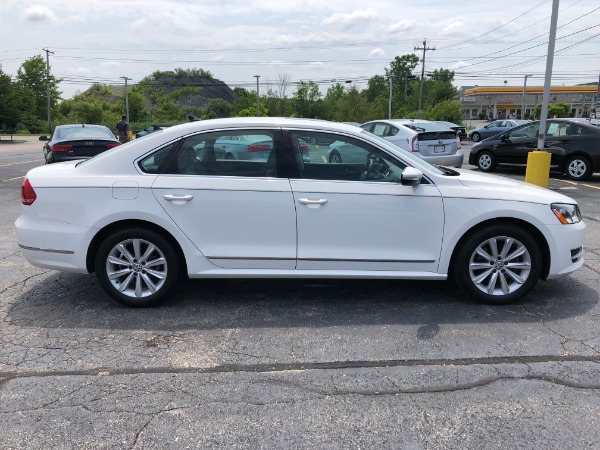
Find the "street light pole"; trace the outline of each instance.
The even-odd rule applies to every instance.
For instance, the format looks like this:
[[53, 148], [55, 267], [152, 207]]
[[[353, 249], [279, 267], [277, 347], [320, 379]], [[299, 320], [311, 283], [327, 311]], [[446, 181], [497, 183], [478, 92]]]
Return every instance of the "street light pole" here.
[[124, 79], [125, 83], [125, 101], [126, 111], [127, 121], [129, 124], [130, 120], [129, 113], [128, 94], [128, 80], [130, 80], [132, 79], [125, 76], [121, 76], [120, 78]]
[[51, 134], [52, 132], [51, 105], [50, 79], [49, 53], [55, 53], [47, 49], [43, 49], [46, 53], [46, 76], [47, 98], [47, 113], [48, 129], [48, 133]]
[[392, 82], [394, 77], [395, 76], [391, 75], [389, 77], [389, 96], [388, 115], [388, 119], [390, 119], [391, 121], [392, 115], [392, 87], [393, 83]]
[[522, 98], [521, 113], [521, 120], [524, 120], [525, 116], [525, 99], [526, 91], [527, 79], [528, 77], [532, 77], [533, 75], [529, 74], [531, 75], [525, 75], [524, 78], [524, 82]]
[[257, 105], [257, 117], [260, 117], [259, 98], [259, 81], [260, 75], [254, 75], [255, 79], [256, 77], [256, 81], [257, 89], [256, 87]]

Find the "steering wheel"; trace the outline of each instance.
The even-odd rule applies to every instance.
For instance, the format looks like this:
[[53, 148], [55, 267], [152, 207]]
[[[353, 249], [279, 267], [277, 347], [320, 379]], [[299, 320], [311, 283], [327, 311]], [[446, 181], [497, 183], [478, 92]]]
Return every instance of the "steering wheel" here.
[[370, 153], [367, 158], [367, 162], [365, 166], [365, 169], [361, 175], [360, 180], [374, 180], [385, 179], [391, 174], [391, 170], [387, 170], [383, 172], [383, 173], [379, 170], [384, 168], [385, 164], [381, 162], [378, 163], [378, 161], [383, 161], [378, 157]]

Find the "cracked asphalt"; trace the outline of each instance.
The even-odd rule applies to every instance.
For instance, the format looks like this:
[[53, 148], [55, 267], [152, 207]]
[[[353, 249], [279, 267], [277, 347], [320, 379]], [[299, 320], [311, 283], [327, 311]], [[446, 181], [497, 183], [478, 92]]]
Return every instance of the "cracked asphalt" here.
[[[19, 188], [26, 170], [42, 163], [40, 142], [0, 145], [0, 392], [0, 449], [74, 448], [146, 449], [226, 448], [382, 448], [417, 449], [594, 448], [600, 447], [600, 201], [600, 175], [582, 186], [553, 176], [549, 187], [578, 199], [588, 227], [585, 267], [566, 278], [539, 283], [529, 297], [509, 306], [494, 307], [476, 304], [446, 283], [421, 281], [309, 280], [199, 280], [182, 283], [169, 303], [160, 308], [135, 310], [113, 303], [102, 291], [93, 276], [63, 273], [32, 267], [19, 254], [13, 224], [21, 209]], [[500, 174], [522, 179], [524, 173], [507, 171]]]

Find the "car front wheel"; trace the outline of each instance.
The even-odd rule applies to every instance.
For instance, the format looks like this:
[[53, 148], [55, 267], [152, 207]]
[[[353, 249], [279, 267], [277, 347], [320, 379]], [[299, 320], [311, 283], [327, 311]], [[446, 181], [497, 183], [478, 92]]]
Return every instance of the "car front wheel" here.
[[479, 142], [481, 139], [481, 137], [479, 133], [478, 132], [474, 132], [473, 134], [472, 132], [471, 138], [473, 142]]
[[591, 163], [587, 158], [580, 156], [573, 156], [566, 161], [565, 168], [565, 172], [568, 178], [575, 180], [586, 180], [590, 178], [592, 173]]
[[508, 224], [491, 226], [478, 230], [465, 240], [458, 251], [454, 266], [455, 270], [454, 275], [459, 286], [469, 294], [485, 304], [505, 304], [510, 303], [523, 296], [533, 288], [539, 279], [541, 271], [541, 253], [539, 245], [532, 236], [519, 226]]
[[496, 163], [495, 158], [493, 154], [487, 151], [483, 151], [477, 155], [477, 166], [481, 171], [486, 172], [491, 172], [496, 168]]
[[99, 247], [96, 257], [95, 266], [98, 281], [105, 291], [118, 302], [131, 306], [142, 307], [152, 306], [163, 300], [175, 288], [179, 273], [179, 261], [172, 245], [162, 236], [154, 231], [142, 228], [130, 228], [115, 233], [106, 238]]

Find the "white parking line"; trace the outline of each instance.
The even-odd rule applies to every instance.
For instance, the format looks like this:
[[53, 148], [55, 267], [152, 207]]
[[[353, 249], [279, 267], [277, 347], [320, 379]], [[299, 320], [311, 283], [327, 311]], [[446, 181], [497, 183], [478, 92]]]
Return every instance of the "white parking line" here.
[[3, 164], [0, 164], [0, 168], [3, 167], [7, 167], [15, 165], [25, 164], [29, 163], [38, 162], [44, 161], [40, 159], [36, 160], [25, 161], [12, 163]]
[[8, 179], [4, 180], [0, 179], [0, 182], [4, 182], [11, 181], [19, 179], [21, 179], [25, 178], [25, 174], [24, 176], [21, 176]]

